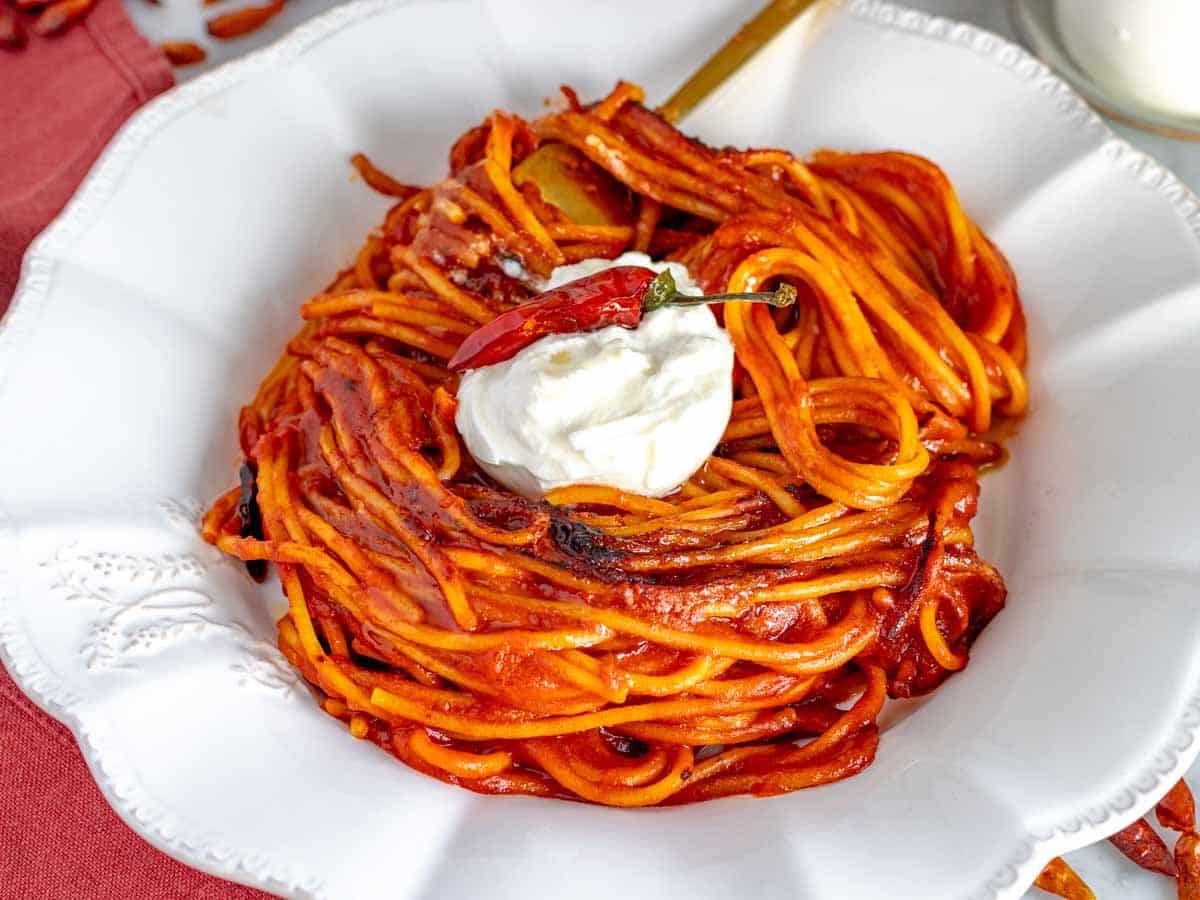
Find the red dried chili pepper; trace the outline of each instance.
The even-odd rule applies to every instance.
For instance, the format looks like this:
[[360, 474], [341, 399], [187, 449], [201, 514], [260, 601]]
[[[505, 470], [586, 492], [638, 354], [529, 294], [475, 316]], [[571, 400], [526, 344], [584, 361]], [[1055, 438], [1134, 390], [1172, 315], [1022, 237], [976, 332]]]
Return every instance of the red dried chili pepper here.
[[1143, 868], [1172, 877], [1176, 875], [1175, 862], [1170, 851], [1163, 840], [1144, 818], [1135, 821], [1131, 825], [1111, 836], [1108, 840], [1128, 858]]
[[221, 40], [233, 39], [258, 30], [283, 10], [286, 0], [272, 0], [261, 6], [247, 6], [224, 13], [208, 21], [206, 26], [209, 34]]
[[1179, 780], [1157, 805], [1155, 810], [1158, 821], [1165, 828], [1182, 832], [1191, 832], [1195, 830], [1196, 824], [1195, 802], [1192, 794], [1185, 781]]
[[1061, 857], [1056, 857], [1049, 862], [1035, 880], [1035, 886], [1048, 893], [1070, 900], [1095, 900], [1095, 894], [1080, 877]]
[[9, 49], [20, 49], [26, 45], [27, 37], [24, 26], [16, 12], [0, 4], [0, 46]]
[[61, 32], [87, 15], [95, 4], [95, 0], [54, 0], [39, 13], [34, 19], [31, 27], [34, 32], [41, 36], [47, 36]]
[[193, 42], [187, 41], [170, 41], [162, 43], [160, 47], [170, 63], [175, 66], [188, 66], [202, 62], [208, 57], [204, 48]]
[[1193, 833], [1185, 833], [1179, 838], [1174, 849], [1174, 858], [1178, 872], [1178, 881], [1177, 894], [1178, 900], [1200, 900], [1200, 837]]
[[680, 294], [669, 270], [660, 273], [638, 266], [620, 266], [584, 277], [548, 291], [528, 302], [507, 311], [468, 335], [449, 362], [448, 367], [454, 371], [476, 368], [505, 361], [546, 335], [577, 333], [615, 325], [631, 329], [637, 326], [645, 313], [666, 306], [691, 306], [734, 301], [764, 302], [777, 306], [787, 306], [795, 301], [796, 289], [784, 283], [773, 293], [734, 293], [698, 297]]

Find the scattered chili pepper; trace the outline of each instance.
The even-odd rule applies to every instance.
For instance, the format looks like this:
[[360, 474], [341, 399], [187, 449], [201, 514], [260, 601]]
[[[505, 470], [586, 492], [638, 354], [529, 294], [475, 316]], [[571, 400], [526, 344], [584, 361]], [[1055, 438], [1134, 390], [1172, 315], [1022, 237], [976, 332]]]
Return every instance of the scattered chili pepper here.
[[636, 327], [646, 313], [665, 306], [691, 306], [734, 301], [764, 302], [777, 306], [787, 306], [795, 301], [796, 289], [784, 283], [773, 293], [737, 293], [696, 297], [679, 293], [670, 271], [655, 274], [652, 270], [635, 266], [620, 266], [587, 276], [545, 292], [532, 300], [502, 314], [467, 336], [447, 366], [453, 371], [476, 368], [504, 361], [544, 336], [589, 331], [615, 325], [631, 329]]
[[[257, 502], [256, 467], [248, 461], [243, 463], [239, 471], [240, 493], [237, 512], [241, 525], [239, 536], [262, 540], [264, 536], [261, 512]], [[247, 571], [254, 580], [260, 583], [266, 579], [267, 569], [266, 560], [247, 560], [245, 564]]]
[[1095, 895], [1080, 877], [1061, 857], [1056, 857], [1049, 862], [1034, 882], [1035, 886], [1046, 892], [1071, 900], [1095, 900]]
[[1170, 851], [1163, 840], [1144, 818], [1136, 821], [1126, 828], [1110, 837], [1109, 841], [1127, 857], [1142, 868], [1172, 877], [1176, 876], [1176, 867]]
[[1182, 832], [1193, 832], [1196, 826], [1195, 804], [1192, 792], [1184, 781], [1180, 779], [1156, 806], [1155, 811], [1158, 821], [1164, 828]]
[[161, 43], [160, 48], [173, 66], [186, 66], [203, 62], [207, 57], [206, 51], [199, 45], [189, 41], [172, 41]]
[[0, 46], [9, 49], [20, 49], [26, 44], [27, 38], [25, 29], [16, 12], [6, 6], [0, 6]]
[[1181, 900], [1200, 900], [1200, 838], [1194, 833], [1185, 833], [1179, 838], [1174, 849], [1174, 858], [1178, 873], [1177, 897]]
[[206, 26], [209, 34], [221, 40], [232, 39], [256, 31], [283, 10], [285, 4], [284, 0], [275, 0], [264, 5], [243, 7], [218, 16], [208, 21]]
[[55, 0], [38, 14], [32, 24], [32, 30], [39, 35], [46, 36], [59, 33], [84, 17], [93, 7], [95, 0]]

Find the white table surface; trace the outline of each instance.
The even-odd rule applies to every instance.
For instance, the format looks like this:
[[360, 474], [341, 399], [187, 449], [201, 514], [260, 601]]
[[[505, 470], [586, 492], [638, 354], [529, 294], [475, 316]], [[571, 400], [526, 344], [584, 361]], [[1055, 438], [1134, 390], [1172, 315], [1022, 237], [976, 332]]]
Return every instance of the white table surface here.
[[[215, 6], [204, 7], [198, 0], [161, 0], [161, 5], [153, 5], [147, 0], [125, 0], [126, 6], [138, 26], [154, 41], [189, 40], [199, 43], [210, 53], [206, 63], [175, 70], [180, 82], [277, 39], [299, 23], [337, 4], [331, 0], [292, 0], [276, 19], [258, 33], [234, 41], [220, 42], [207, 37], [203, 21], [221, 11], [242, 5], [243, 0], [228, 0]], [[1100, 900], [1169, 900], [1176, 896], [1174, 882], [1136, 868], [1105, 842], [1070, 854], [1068, 860], [1092, 886]], [[1200, 192], [1200, 142], [1180, 141], [1143, 132], [1110, 122], [1115, 132], [1155, 157], [1194, 189]], [[906, 6], [978, 25], [1015, 41], [1017, 37], [1009, 21], [1005, 0], [902, 0]], [[1200, 788], [1200, 764], [1190, 772], [1189, 781]], [[748, 16], [758, 7], [759, 0], [746, 0]], [[1047, 896], [1040, 891], [1030, 891], [1029, 900]]]

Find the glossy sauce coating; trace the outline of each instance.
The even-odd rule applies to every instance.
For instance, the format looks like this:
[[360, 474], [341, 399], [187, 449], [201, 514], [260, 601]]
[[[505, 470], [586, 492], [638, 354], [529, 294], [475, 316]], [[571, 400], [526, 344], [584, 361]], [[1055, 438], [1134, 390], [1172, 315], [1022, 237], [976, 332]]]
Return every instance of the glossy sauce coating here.
[[[1000, 448], [985, 437], [993, 422], [1019, 417], [1026, 407], [1024, 320], [1011, 271], [998, 251], [966, 216], [944, 174], [925, 159], [901, 153], [817, 153], [809, 164], [778, 150], [714, 150], [689, 140], [640, 105], [640, 88], [624, 83], [593, 107], [572, 104], [531, 124], [499, 111], [455, 144], [447, 179], [401, 199], [349, 268], [300, 309], [304, 324], [239, 420], [244, 453], [254, 467], [263, 538], [241, 534], [237, 488], [218, 499], [204, 521], [207, 539], [241, 559], [274, 562], [290, 608], [280, 623], [280, 648], [322, 696], [323, 709], [417, 770], [479, 792], [555, 796], [619, 806], [680, 803], [736, 794], [774, 794], [847, 777], [871, 763], [879, 743], [878, 716], [888, 697], [926, 693], [967, 664], [972, 641], [1006, 602], [1002, 578], [974, 550], [979, 469], [998, 460]], [[534, 295], [510, 263], [541, 279], [558, 265], [629, 250], [680, 261], [709, 294], [794, 286], [800, 300], [788, 309], [732, 302], [717, 310], [736, 348], [733, 411], [720, 446], [675, 495], [656, 500], [596, 486], [562, 488], [533, 503], [503, 490], [473, 464], [454, 428], [457, 375], [448, 365], [470, 335]], [[632, 224], [576, 226], [511, 173], [540, 142], [565, 143], [629, 192]]]

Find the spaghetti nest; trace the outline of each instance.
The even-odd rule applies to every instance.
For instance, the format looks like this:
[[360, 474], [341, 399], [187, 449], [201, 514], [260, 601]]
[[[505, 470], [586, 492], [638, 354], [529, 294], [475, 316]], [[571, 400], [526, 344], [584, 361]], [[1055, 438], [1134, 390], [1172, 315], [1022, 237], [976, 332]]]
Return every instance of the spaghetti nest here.
[[[250, 480], [219, 498], [205, 518], [205, 537], [240, 560], [274, 562], [290, 607], [279, 623], [280, 648], [323, 697], [323, 709], [419, 771], [476, 791], [564, 797], [621, 806], [681, 803], [740, 793], [774, 794], [847, 777], [871, 763], [879, 739], [876, 719], [887, 697], [925, 693], [966, 664], [969, 643], [1004, 603], [1004, 583], [971, 547], [978, 472], [1002, 453], [985, 435], [997, 417], [1015, 417], [1025, 409], [1024, 322], [1012, 274], [1000, 253], [965, 215], [944, 173], [923, 158], [901, 153], [817, 153], [806, 163], [780, 150], [715, 150], [688, 139], [641, 104], [641, 90], [625, 83], [587, 108], [567, 90], [568, 107], [531, 123], [500, 111], [455, 143], [449, 178], [429, 189], [406, 188], [357, 159], [371, 184], [400, 198], [350, 268], [300, 310], [305, 323], [239, 420]], [[456, 378], [444, 366], [465, 334], [528, 297], [556, 265], [632, 250], [681, 261], [707, 291], [757, 291], [786, 279], [800, 292], [795, 308], [730, 303], [717, 310], [735, 345], [734, 409], [722, 442], [703, 468], [664, 501], [588, 485], [557, 490], [538, 503], [521, 499], [489, 480], [463, 451], [454, 426]], [[576, 225], [513, 174], [514, 166], [546, 140], [566, 144], [627, 188], [628, 225]]]

